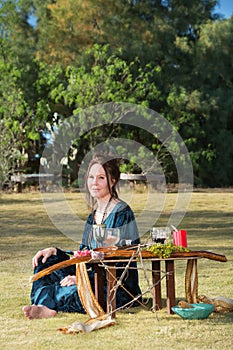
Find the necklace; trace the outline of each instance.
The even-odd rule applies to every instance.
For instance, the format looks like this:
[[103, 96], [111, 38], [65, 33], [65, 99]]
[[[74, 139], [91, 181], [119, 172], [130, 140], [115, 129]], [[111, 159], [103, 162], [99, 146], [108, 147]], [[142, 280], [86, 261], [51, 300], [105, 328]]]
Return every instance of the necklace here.
[[[99, 224], [96, 223], [96, 219], [95, 216], [97, 212], [97, 210], [93, 211], [92, 218], [92, 229], [90, 232], [91, 236], [90, 237], [90, 244], [89, 244], [91, 247], [92, 238], [94, 238], [96, 246], [97, 247], [99, 247], [103, 245], [103, 241], [105, 240], [106, 229], [106, 225], [104, 224], [103, 224], [106, 213], [112, 199], [112, 196], [111, 196], [108, 201], [104, 209], [104, 211], [101, 219], [101, 223]], [[100, 221], [99, 219], [98, 221]]]
[[[112, 199], [112, 196], [111, 196], [108, 201], [104, 209], [103, 214], [102, 216], [100, 225], [102, 225], [104, 221], [105, 216], [107, 212], [107, 210], [109, 206]], [[97, 213], [98, 212], [96, 209], [95, 213]], [[102, 212], [100, 211], [99, 211], [100, 214]], [[94, 223], [94, 219], [93, 217], [93, 221]]]

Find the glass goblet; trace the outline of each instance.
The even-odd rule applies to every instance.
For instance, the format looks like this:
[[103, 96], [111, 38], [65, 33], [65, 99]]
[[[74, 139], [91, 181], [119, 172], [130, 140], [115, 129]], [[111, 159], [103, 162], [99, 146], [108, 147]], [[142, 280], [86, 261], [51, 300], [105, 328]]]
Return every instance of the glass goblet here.
[[104, 224], [94, 224], [92, 228], [93, 232], [93, 236], [96, 242], [96, 244], [97, 248], [102, 247], [104, 242], [106, 238], [106, 225]]
[[120, 239], [120, 229], [118, 228], [107, 228], [106, 230], [106, 234], [104, 244], [106, 246], [116, 246]]

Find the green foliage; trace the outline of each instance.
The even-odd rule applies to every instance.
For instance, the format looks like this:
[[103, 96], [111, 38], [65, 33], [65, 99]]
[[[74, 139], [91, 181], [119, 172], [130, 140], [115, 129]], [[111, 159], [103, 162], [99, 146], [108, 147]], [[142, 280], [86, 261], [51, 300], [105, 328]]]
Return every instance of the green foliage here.
[[172, 243], [170, 242], [168, 243], [163, 243], [165, 244], [159, 243], [158, 243], [148, 246], [150, 247], [145, 248], [145, 250], [150, 252], [154, 254], [155, 257], [162, 258], [168, 258], [170, 257], [172, 253], [181, 252], [187, 252], [190, 250], [186, 248], [180, 246], [176, 246]]
[[[0, 8], [0, 117], [17, 140], [21, 140], [19, 151], [23, 154], [30, 152], [30, 140], [39, 143], [41, 131], [52, 125], [53, 116], [56, 112], [62, 120], [86, 108], [108, 102], [127, 102], [144, 105], [158, 112], [174, 126], [185, 142], [192, 157], [196, 185], [225, 186], [232, 186], [232, 157], [233, 153], [232, 134], [232, 35], [233, 19], [223, 20], [212, 12], [217, 1], [213, 0], [177, 1], [119, 1], [109, 0], [107, 7], [104, 0], [73, 1], [33, 0], [7, 1], [1, 0]], [[136, 130], [128, 130], [127, 138], [135, 139], [151, 149], [162, 162], [165, 173], [175, 182], [176, 177], [171, 158], [165, 148], [155, 140]], [[101, 139], [100, 132], [96, 130], [91, 136], [85, 135], [82, 141], [85, 148], [90, 138], [93, 145], [95, 137]], [[36, 16], [36, 26], [31, 26], [30, 15]], [[121, 130], [122, 136], [126, 137], [126, 130]], [[82, 120], [80, 116], [80, 131], [82, 127]], [[90, 116], [89, 125], [94, 121]], [[115, 125], [111, 133], [116, 133]], [[43, 145], [38, 145], [41, 153]]]
[[19, 143], [17, 139], [12, 132], [9, 132], [9, 129], [7, 125], [5, 125], [3, 120], [0, 120], [0, 132], [1, 136], [0, 149], [0, 187], [7, 185], [10, 183], [9, 173], [11, 172], [12, 173], [17, 164], [21, 159], [21, 155], [18, 149], [19, 149]]
[[112, 53], [108, 45], [102, 46], [98, 45], [94, 45], [92, 49], [88, 49], [84, 54], [84, 62], [87, 55], [89, 61], [85, 66], [77, 62], [77, 66], [68, 66], [66, 70], [66, 80], [62, 83], [55, 86], [51, 91], [51, 96], [56, 103], [60, 103], [73, 109], [73, 115], [81, 109], [98, 104], [114, 101], [136, 103], [148, 105], [151, 99], [158, 99], [160, 94], [156, 86], [156, 81], [157, 69], [152, 67], [148, 64], [143, 68], [137, 60], [128, 63], [120, 57], [121, 53]]

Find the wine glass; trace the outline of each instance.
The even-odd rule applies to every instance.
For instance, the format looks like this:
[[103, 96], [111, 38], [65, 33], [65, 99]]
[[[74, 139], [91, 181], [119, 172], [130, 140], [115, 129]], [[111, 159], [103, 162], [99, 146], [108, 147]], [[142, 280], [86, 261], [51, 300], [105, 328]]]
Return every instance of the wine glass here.
[[150, 230], [150, 235], [152, 242], [156, 242], [157, 234], [157, 229], [154, 227], [153, 226]]
[[97, 248], [100, 247], [102, 247], [106, 238], [106, 225], [104, 224], [94, 224], [92, 228], [93, 232], [93, 236], [96, 242]]
[[107, 228], [106, 231], [105, 241], [103, 242], [105, 246], [116, 246], [120, 239], [120, 229], [118, 228]]
[[166, 239], [166, 231], [164, 229], [160, 228], [159, 230], [158, 228], [157, 238], [156, 236], [156, 241], [157, 243], [161, 243], [164, 244]]
[[156, 228], [154, 227], [150, 229], [151, 238], [153, 242], [160, 243], [164, 244], [166, 242], [164, 241], [169, 241], [170, 239], [171, 232], [169, 228], [168, 227], [162, 228]]

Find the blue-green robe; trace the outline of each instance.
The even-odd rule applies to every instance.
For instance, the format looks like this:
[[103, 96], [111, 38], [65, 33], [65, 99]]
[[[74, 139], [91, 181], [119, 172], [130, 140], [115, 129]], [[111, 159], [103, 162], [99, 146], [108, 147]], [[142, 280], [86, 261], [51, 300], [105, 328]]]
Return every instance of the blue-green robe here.
[[[78, 312], [83, 313], [85, 312], [79, 298], [76, 285], [63, 287], [59, 284], [61, 280], [68, 275], [75, 275], [75, 266], [72, 266], [56, 271], [47, 276], [41, 278], [33, 283], [31, 294], [31, 303], [37, 305], [44, 305], [53, 310], [65, 312]], [[118, 245], [125, 245], [125, 242], [131, 242], [131, 244], [137, 244], [140, 242], [139, 235], [133, 212], [129, 206], [124, 202], [120, 201], [115, 206], [104, 222], [107, 228], [120, 228], [120, 240]], [[141, 293], [139, 285], [137, 269], [129, 269], [123, 281], [124, 286], [133, 296], [137, 296]], [[92, 235], [93, 214], [90, 214], [87, 220], [80, 249], [89, 248], [87, 249], [92, 249], [96, 248], [96, 243]], [[68, 252], [57, 248], [57, 256], [52, 256], [43, 264], [40, 259], [38, 267], [35, 268], [34, 273], [36, 273], [56, 263], [69, 259], [72, 252]], [[133, 299], [123, 288], [119, 287], [117, 291], [117, 307], [123, 306]], [[88, 273], [93, 290], [94, 290], [94, 272], [92, 266], [88, 266]], [[122, 274], [125, 264], [117, 264], [123, 268], [116, 271], [118, 277]], [[105, 281], [104, 289], [105, 291], [105, 302], [106, 300], [106, 279]], [[136, 268], [136, 263], [132, 263], [131, 266]], [[134, 302], [134, 306], [140, 305], [138, 302]]]

